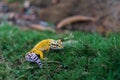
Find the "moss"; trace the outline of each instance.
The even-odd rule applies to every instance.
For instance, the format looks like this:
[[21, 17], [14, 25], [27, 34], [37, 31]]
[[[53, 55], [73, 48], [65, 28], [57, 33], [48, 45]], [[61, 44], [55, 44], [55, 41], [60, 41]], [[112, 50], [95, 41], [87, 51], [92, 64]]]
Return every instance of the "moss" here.
[[67, 46], [61, 51], [51, 51], [47, 54], [44, 55], [50, 60], [55, 61], [57, 62], [55, 63], [43, 62], [44, 64], [44, 68], [40, 69], [36, 64], [32, 63], [26, 62], [24, 57], [26, 52], [30, 50], [35, 44], [41, 40], [48, 38], [52, 38], [54, 39], [67, 37], [65, 36], [69, 34], [58, 34], [46, 31], [46, 32], [30, 30], [22, 30], [16, 27], [12, 27], [8, 25], [6, 25], [0, 27], [0, 73], [0, 79], [3, 80], [53, 80], [80, 80], [102, 80], [100, 79], [107, 80], [119, 80], [120, 78], [119, 74], [120, 72], [120, 45], [120, 34], [110, 34], [108, 38], [105, 38], [100, 35], [96, 33], [91, 34], [87, 33], [79, 32], [73, 32], [74, 38], [72, 39], [78, 42], [78, 43], [73, 45]]

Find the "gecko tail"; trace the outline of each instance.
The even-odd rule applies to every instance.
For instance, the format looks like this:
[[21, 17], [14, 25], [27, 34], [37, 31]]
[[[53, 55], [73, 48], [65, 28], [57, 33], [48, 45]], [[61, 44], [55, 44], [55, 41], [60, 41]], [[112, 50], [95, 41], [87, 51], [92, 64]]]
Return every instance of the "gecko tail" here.
[[42, 68], [42, 64], [41, 61], [37, 55], [38, 54], [36, 54], [32, 52], [27, 52], [29, 53], [26, 53], [25, 57], [26, 61], [30, 62], [34, 62], [37, 63], [40, 68]]

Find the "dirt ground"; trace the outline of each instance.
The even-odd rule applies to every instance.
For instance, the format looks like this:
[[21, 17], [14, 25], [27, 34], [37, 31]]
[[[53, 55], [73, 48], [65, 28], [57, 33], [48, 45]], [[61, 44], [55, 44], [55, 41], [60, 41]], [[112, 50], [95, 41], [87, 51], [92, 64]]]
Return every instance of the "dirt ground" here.
[[[36, 7], [33, 9], [37, 10], [34, 12], [36, 12], [35, 14], [37, 17], [38, 18], [34, 20], [39, 20], [48, 22], [52, 22], [56, 26], [63, 20], [70, 17], [78, 15], [88, 17], [94, 18], [95, 20], [96, 21], [80, 20], [75, 20], [71, 22], [68, 21], [65, 25], [61, 26], [62, 27], [58, 29], [64, 30], [62, 29], [76, 30], [80, 30], [90, 32], [96, 32], [96, 31], [101, 33], [112, 32], [116, 32], [120, 31], [120, 0], [28, 0], [30, 3], [30, 5]], [[22, 10], [19, 6], [25, 2], [15, 2], [10, 4], [7, 4], [11, 10], [15, 12], [18, 12], [23, 14]], [[5, 2], [3, 3], [7, 3], [6, 0], [2, 0]]]

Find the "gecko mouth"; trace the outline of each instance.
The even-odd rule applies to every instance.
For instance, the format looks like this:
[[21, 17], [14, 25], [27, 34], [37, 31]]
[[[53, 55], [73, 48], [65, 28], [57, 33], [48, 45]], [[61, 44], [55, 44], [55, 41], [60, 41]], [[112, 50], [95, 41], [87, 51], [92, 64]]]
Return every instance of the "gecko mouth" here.
[[54, 50], [61, 50], [63, 48], [59, 48], [54, 47], [50, 49]]

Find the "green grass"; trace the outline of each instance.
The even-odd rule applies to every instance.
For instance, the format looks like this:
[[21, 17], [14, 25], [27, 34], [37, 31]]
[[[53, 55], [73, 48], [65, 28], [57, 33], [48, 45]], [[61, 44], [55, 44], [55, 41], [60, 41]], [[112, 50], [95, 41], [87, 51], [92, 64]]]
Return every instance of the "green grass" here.
[[45, 32], [30, 30], [22, 30], [16, 27], [12, 27], [8, 25], [5, 25], [0, 27], [0, 80], [120, 80], [120, 34], [111, 34], [106, 38], [105, 38], [100, 35], [96, 33], [91, 34], [79, 32], [73, 32], [74, 37], [73, 40], [77, 41], [77, 43], [72, 45], [70, 44], [65, 46], [63, 50], [59, 51], [52, 51], [52, 50], [48, 53], [45, 52], [45, 57], [47, 57], [49, 61], [57, 61], [56, 63], [54, 62], [47, 62], [43, 61], [44, 67], [43, 65], [43, 69], [40, 69], [36, 64], [27, 62], [25, 60], [25, 53], [29, 51], [35, 44], [41, 40], [49, 38], [57, 39], [60, 38], [64, 38], [68, 36], [68, 34], [58, 34], [47, 31]]

